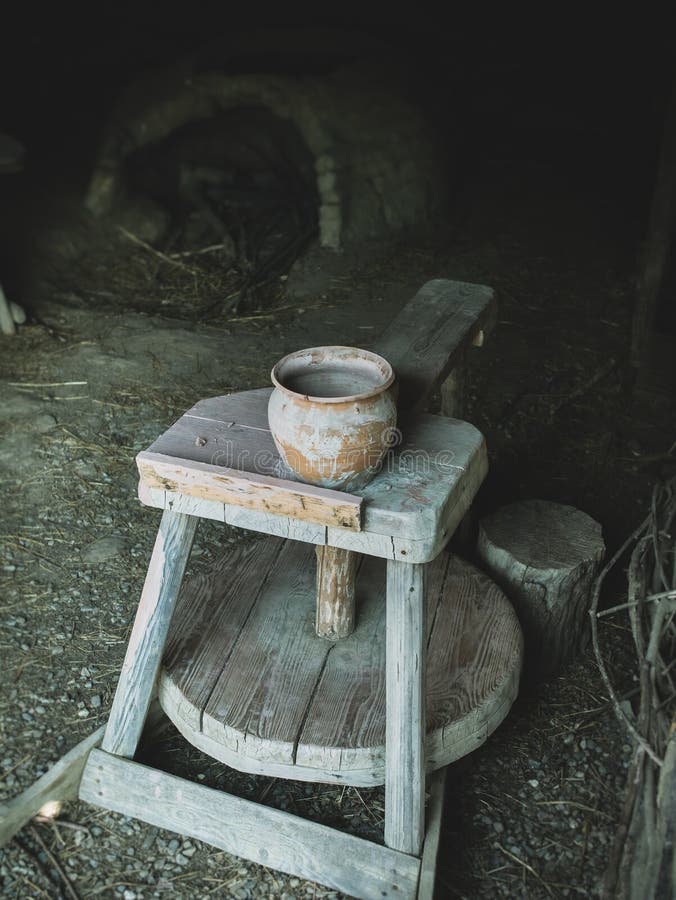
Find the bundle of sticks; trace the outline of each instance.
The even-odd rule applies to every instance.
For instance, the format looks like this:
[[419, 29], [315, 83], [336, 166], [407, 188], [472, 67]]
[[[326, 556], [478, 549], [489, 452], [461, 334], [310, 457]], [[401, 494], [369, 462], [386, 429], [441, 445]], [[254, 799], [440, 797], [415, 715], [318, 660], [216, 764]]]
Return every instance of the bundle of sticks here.
[[[674, 896], [674, 840], [676, 828], [676, 535], [673, 530], [676, 517], [676, 477], [656, 486], [653, 491], [650, 512], [602, 571], [596, 585], [591, 607], [592, 639], [596, 660], [616, 714], [629, 736], [634, 748], [628, 774], [623, 807], [603, 883], [602, 896], [605, 900], [649, 900]], [[636, 706], [621, 701], [611, 682], [598, 640], [598, 620], [607, 615], [627, 616], [635, 646], [639, 682]], [[604, 578], [631, 549], [626, 603], [599, 611], [599, 600]]]

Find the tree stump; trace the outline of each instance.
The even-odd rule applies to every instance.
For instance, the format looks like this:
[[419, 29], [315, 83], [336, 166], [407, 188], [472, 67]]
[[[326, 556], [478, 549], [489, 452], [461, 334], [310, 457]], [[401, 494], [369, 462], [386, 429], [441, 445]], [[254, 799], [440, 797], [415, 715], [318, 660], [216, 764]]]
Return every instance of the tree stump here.
[[588, 639], [588, 610], [594, 581], [605, 551], [600, 525], [586, 514], [572, 507], [546, 501], [533, 500], [512, 503], [480, 521], [477, 551], [484, 568], [503, 589], [514, 605], [524, 632], [527, 669], [541, 676], [552, 673], [584, 647]]

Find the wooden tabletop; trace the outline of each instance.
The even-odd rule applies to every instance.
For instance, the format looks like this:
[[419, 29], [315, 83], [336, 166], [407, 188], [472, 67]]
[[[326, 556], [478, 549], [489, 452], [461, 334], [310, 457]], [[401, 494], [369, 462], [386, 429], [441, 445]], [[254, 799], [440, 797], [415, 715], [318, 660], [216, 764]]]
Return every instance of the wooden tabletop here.
[[399, 422], [403, 442], [390, 453], [380, 474], [361, 491], [349, 494], [301, 484], [285, 467], [274, 444], [267, 422], [267, 404], [272, 389], [267, 388], [201, 400], [136, 458], [140, 474], [139, 497], [145, 504], [192, 514], [265, 533], [318, 544], [327, 544], [382, 557], [423, 563], [437, 556], [470, 504], [487, 471], [486, 445], [480, 432], [469, 423], [425, 414], [413, 414]]

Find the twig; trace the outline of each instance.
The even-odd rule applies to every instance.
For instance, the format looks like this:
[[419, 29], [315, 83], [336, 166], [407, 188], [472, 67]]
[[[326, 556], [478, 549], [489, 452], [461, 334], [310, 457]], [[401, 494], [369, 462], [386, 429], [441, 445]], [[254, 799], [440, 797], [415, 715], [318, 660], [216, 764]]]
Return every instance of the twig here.
[[123, 227], [118, 225], [119, 232], [131, 242], [147, 251], [162, 261], [168, 264], [179, 268], [194, 275], [196, 271], [178, 260], [174, 259], [170, 256], [154, 248], [149, 244]]
[[588, 379], [581, 385], [576, 388], [562, 400], [557, 404], [552, 407], [549, 417], [551, 421], [563, 406], [586, 393], [592, 387], [609, 375], [617, 365], [615, 358], [610, 358]]
[[672, 599], [676, 600], [676, 590], [672, 590], [649, 595], [644, 598], [640, 601], [635, 601], [617, 605], [597, 612], [596, 617], [599, 619], [620, 611], [627, 610], [633, 606], [639, 605], [642, 603], [649, 603], [664, 599]]
[[75, 890], [63, 867], [55, 855], [50, 850], [42, 839], [37, 829], [31, 825], [31, 831], [36, 840], [62, 879], [67, 892], [73, 900], [80, 900], [79, 896]]
[[23, 382], [8, 382], [7, 385], [15, 387], [35, 388], [48, 387], [73, 386], [80, 386], [87, 385], [89, 381], [64, 381], [62, 382], [47, 382], [43, 383]]
[[498, 843], [497, 846], [503, 853], [505, 855], [520, 865], [534, 876], [543, 886], [551, 896], [555, 895], [548, 883], [544, 881], [534, 868], [514, 854], [505, 849], [502, 845]]
[[172, 259], [176, 259], [213, 253], [225, 249], [231, 249], [231, 243], [222, 242], [220, 243], [211, 245], [198, 249], [171, 253], [167, 255]]
[[603, 569], [597, 579], [593, 594], [589, 613], [591, 620], [592, 643], [594, 655], [605, 687], [607, 691], [617, 718], [656, 764], [661, 767], [663, 762], [656, 754], [630, 721], [622, 709], [618, 698], [611, 683], [599, 646], [597, 613], [601, 589], [604, 580], [608, 573], [623, 555], [631, 544], [636, 542], [650, 526], [652, 516], [648, 515], [645, 519], [626, 540]]

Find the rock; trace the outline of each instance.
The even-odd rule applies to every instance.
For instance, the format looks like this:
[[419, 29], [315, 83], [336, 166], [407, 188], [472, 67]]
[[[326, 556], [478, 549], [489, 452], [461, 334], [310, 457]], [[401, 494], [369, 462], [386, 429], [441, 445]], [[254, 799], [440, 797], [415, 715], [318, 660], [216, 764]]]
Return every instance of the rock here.
[[39, 414], [34, 420], [33, 424], [36, 430], [41, 433], [47, 432], [54, 428], [58, 424], [56, 418], [52, 415], [48, 413]]
[[80, 554], [83, 562], [95, 564], [109, 560], [116, 557], [125, 551], [127, 547], [125, 538], [121, 535], [109, 535], [93, 542], [83, 549]]

